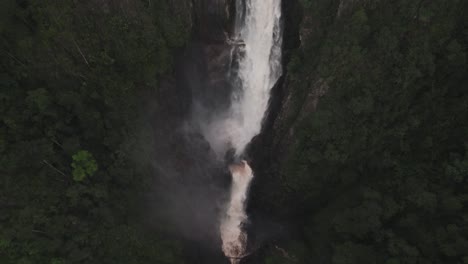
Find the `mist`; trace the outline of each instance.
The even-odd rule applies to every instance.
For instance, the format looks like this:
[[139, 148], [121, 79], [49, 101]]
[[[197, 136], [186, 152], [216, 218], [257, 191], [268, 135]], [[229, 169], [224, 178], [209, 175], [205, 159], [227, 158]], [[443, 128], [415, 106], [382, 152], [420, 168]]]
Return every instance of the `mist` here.
[[[167, 217], [168, 221], [175, 226], [174, 230], [186, 238], [202, 242], [210, 249], [222, 249], [225, 255], [234, 263], [248, 252], [248, 236], [245, 226], [248, 222], [248, 217], [245, 211], [250, 183], [255, 174], [245, 160], [248, 156], [245, 150], [253, 138], [260, 133], [270, 100], [270, 92], [282, 73], [281, 56], [282, 41], [281, 22], [281, 0], [255, 1], [245, 1], [237, 0], [235, 4], [235, 18], [224, 26], [223, 35], [219, 36], [219, 28], [208, 31], [201, 29], [181, 56], [177, 69], [178, 75], [177, 86], [179, 90], [190, 94], [190, 100], [183, 116], [167, 132], [177, 138], [179, 153], [173, 153], [171, 158], [161, 155], [155, 159], [155, 166], [167, 181], [163, 181], [164, 188], [156, 188], [161, 191], [164, 209], [158, 208], [159, 213]], [[208, 23], [207, 18], [199, 22], [206, 26], [216, 27], [220, 25], [219, 21], [230, 21], [218, 8], [208, 8], [202, 12], [211, 12], [212, 24]], [[167, 144], [166, 139], [167, 135], [162, 135], [161, 145]], [[168, 151], [174, 152], [174, 148], [166, 146]]]

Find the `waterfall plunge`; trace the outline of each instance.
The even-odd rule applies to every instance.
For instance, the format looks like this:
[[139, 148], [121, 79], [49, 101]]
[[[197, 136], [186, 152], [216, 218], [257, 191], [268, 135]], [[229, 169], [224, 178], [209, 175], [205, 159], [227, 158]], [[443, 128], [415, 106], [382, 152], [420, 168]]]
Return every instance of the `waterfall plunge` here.
[[[244, 152], [246, 147], [254, 137], [260, 133], [263, 120], [268, 107], [271, 90], [282, 74], [281, 55], [282, 35], [280, 22], [281, 16], [281, 0], [236, 0], [237, 14], [234, 42], [238, 45], [237, 49], [239, 66], [237, 73], [238, 81], [231, 98], [231, 105], [228, 111], [217, 114], [215, 118], [201, 125], [202, 132], [220, 158], [230, 149], [234, 149], [236, 157], [240, 157]], [[233, 179], [230, 200], [220, 226], [221, 237], [223, 242], [223, 251], [233, 264], [238, 262], [246, 253], [247, 236], [242, 226], [247, 219], [245, 208], [245, 203], [249, 186], [254, 174], [245, 160], [238, 164], [229, 166]]]
[[[234, 148], [236, 156], [242, 155], [246, 147], [255, 135], [260, 133], [263, 119], [267, 110], [271, 90], [282, 73], [281, 62], [281, 53], [282, 35], [280, 23], [281, 13], [281, 0], [245, 0], [245, 16], [238, 16], [238, 20], [244, 17], [244, 22], [237, 21], [237, 32], [236, 41], [244, 43], [243, 55], [240, 60], [238, 76], [242, 87], [233, 94], [231, 109], [227, 118], [218, 123], [215, 127], [216, 133], [222, 136], [220, 141], [214, 146], [223, 149], [230, 147]], [[241, 225], [248, 219], [245, 210], [245, 203], [249, 186], [253, 176], [252, 170], [244, 160], [241, 165], [231, 165], [230, 169], [233, 179], [230, 202], [220, 228], [223, 245], [223, 250], [226, 256], [231, 258], [232, 264], [236, 263], [246, 254], [247, 236]], [[241, 6], [241, 0], [237, 0], [237, 7]]]
[[253, 177], [253, 174], [251, 169], [245, 161], [241, 161], [243, 163], [232, 165], [229, 168], [233, 179], [231, 191], [231, 195], [229, 205], [227, 209], [225, 217], [222, 222], [220, 227], [222, 242], [223, 240], [223, 251], [227, 257], [231, 258], [232, 264], [237, 263], [239, 259], [246, 253], [247, 235], [242, 228], [242, 224], [247, 220], [247, 216], [245, 212], [245, 202], [249, 185]]

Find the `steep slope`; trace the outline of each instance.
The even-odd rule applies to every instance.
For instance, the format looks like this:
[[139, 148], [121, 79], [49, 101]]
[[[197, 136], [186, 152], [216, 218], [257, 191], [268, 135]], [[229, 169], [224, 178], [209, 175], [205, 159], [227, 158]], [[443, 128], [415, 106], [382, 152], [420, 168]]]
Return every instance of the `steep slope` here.
[[263, 169], [254, 188], [251, 205], [261, 223], [269, 223], [283, 235], [267, 244], [264, 259], [267, 263], [462, 263], [467, 257], [464, 249], [468, 245], [466, 180], [467, 104], [467, 30], [466, 1], [346, 1], [302, 1], [304, 9], [300, 33], [301, 44], [288, 63], [288, 75], [282, 90], [284, 94], [278, 116], [259, 144], [257, 165]]

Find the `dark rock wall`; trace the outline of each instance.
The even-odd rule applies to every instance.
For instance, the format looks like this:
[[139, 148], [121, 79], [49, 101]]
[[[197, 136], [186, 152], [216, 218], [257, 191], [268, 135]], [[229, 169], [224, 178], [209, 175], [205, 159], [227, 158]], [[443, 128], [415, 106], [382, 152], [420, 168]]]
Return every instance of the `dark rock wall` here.
[[283, 222], [279, 221], [269, 208], [263, 207], [263, 199], [270, 199], [265, 194], [276, 191], [271, 187], [278, 179], [279, 161], [281, 158], [280, 152], [283, 145], [283, 141], [284, 135], [290, 125], [286, 117], [290, 114], [291, 110], [288, 106], [292, 94], [289, 75], [287, 66], [291, 58], [293, 52], [300, 47], [300, 29], [303, 18], [302, 9], [298, 0], [286, 0], [282, 2], [283, 16], [283, 75], [272, 90], [269, 109], [262, 129], [262, 133], [253, 140], [248, 150], [248, 156], [252, 163], [255, 175], [250, 192], [248, 211], [251, 221], [250, 227], [251, 233], [251, 240], [252, 255], [245, 259], [245, 263], [260, 263], [262, 260], [262, 253], [265, 248], [271, 245], [271, 242], [281, 238], [288, 234], [290, 231], [284, 229]]
[[[179, 11], [191, 15], [192, 37], [185, 48], [176, 54], [176, 70], [173, 78], [168, 78], [162, 82], [159, 98], [165, 98], [152, 110], [154, 114], [153, 123], [157, 126], [154, 145], [157, 150], [154, 167], [159, 175], [150, 207], [161, 217], [174, 225], [174, 231], [186, 241], [191, 263], [222, 263], [227, 260], [221, 254], [218, 228], [219, 213], [228, 193], [229, 183], [229, 176], [223, 163], [216, 162], [208, 144], [197, 131], [196, 122], [198, 106], [208, 113], [219, 111], [229, 106], [232, 81], [228, 74], [232, 66], [231, 52], [233, 47], [229, 45], [226, 38], [231, 35], [234, 27], [235, 7], [235, 0], [181, 0], [186, 8]], [[252, 219], [252, 249], [259, 248], [280, 233], [281, 227], [269, 221], [269, 217], [263, 209], [257, 207], [258, 203], [257, 190], [268, 188], [270, 177], [278, 176], [270, 172], [276, 169], [275, 161], [279, 147], [279, 140], [287, 130], [277, 128], [287, 126], [283, 117], [289, 111], [287, 103], [290, 96], [289, 80], [286, 66], [291, 57], [291, 53], [300, 46], [300, 27], [302, 19], [301, 7], [297, 0], [283, 0], [284, 50], [284, 75], [273, 89], [268, 115], [265, 121], [263, 131], [250, 145], [248, 158], [252, 160], [256, 176], [251, 192], [251, 202], [249, 208]], [[253, 253], [251, 263], [257, 263]]]
[[192, 36], [185, 48], [178, 51], [175, 55], [175, 69], [174, 76], [163, 79], [158, 98], [164, 98], [153, 105], [151, 122], [155, 127], [156, 132], [154, 146], [156, 153], [154, 167], [156, 174], [153, 193], [149, 195], [149, 207], [154, 214], [154, 219], [161, 219], [174, 229], [167, 231], [172, 235], [179, 236], [186, 244], [188, 263], [218, 264], [229, 262], [222, 254], [220, 236], [218, 229], [221, 209], [228, 194], [230, 177], [223, 163], [216, 160], [208, 144], [199, 133], [196, 124], [197, 114], [197, 110], [200, 106], [207, 112], [213, 112], [226, 106], [229, 99], [230, 87], [227, 74], [230, 66], [231, 47], [226, 43], [226, 36], [230, 26], [230, 6], [227, 0], [183, 0], [190, 9]]

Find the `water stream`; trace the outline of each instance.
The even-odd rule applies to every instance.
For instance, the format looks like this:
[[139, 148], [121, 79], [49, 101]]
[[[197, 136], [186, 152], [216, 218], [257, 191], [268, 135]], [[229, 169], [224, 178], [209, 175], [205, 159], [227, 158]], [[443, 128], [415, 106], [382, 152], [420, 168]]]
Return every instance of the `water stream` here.
[[[214, 122], [205, 127], [205, 134], [211, 145], [217, 153], [222, 155], [229, 149], [233, 149], [235, 158], [242, 157], [247, 146], [255, 136], [260, 133], [262, 125], [268, 106], [271, 90], [278, 80], [282, 73], [281, 55], [282, 35], [282, 29], [280, 24], [281, 16], [281, 0], [236, 0], [237, 13], [233, 41], [238, 57], [237, 80], [234, 85], [235, 89], [232, 94], [230, 109]], [[233, 179], [231, 190], [230, 200], [220, 226], [223, 251], [233, 264], [238, 262], [247, 253], [247, 234], [243, 228], [243, 224], [248, 220], [245, 210], [245, 204], [250, 183], [254, 175], [248, 163], [243, 160], [239, 163], [230, 165], [230, 171]]]

